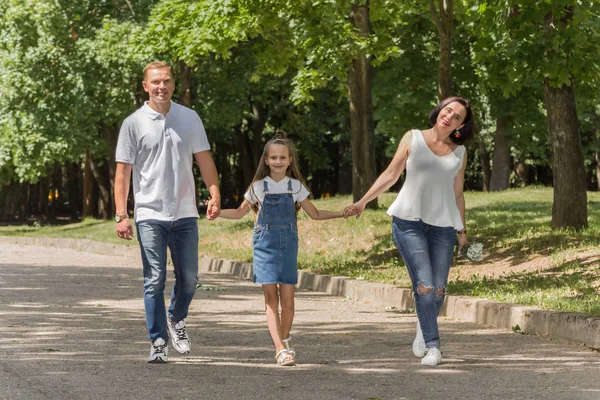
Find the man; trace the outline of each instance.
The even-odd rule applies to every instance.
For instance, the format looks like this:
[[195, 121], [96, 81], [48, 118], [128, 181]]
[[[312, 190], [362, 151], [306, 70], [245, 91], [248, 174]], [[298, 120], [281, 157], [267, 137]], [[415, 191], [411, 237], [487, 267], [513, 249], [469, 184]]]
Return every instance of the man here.
[[[197, 286], [198, 258], [198, 216], [193, 169], [194, 158], [211, 196], [207, 206], [207, 219], [214, 219], [220, 214], [220, 194], [216, 169], [202, 122], [195, 111], [171, 101], [175, 85], [170, 65], [160, 62], [152, 62], [144, 68], [143, 88], [149, 95], [149, 100], [142, 107], [125, 119], [121, 128], [116, 151], [115, 200], [117, 213], [115, 217], [117, 234], [121, 239], [132, 240], [133, 230], [127, 211], [127, 200], [132, 172], [135, 207], [134, 215], [142, 256], [144, 280], [144, 301], [147, 327], [152, 344], [148, 362], [167, 363], [168, 335], [176, 351], [183, 354], [190, 352], [191, 344], [185, 328], [185, 319]], [[169, 308], [165, 311], [164, 292], [166, 278], [167, 246], [170, 250], [175, 277]]]

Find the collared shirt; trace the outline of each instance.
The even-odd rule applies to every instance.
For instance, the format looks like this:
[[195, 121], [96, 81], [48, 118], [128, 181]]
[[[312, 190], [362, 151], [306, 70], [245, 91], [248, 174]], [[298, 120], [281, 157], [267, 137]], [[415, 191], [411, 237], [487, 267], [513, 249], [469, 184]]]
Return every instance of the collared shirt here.
[[210, 150], [210, 146], [201, 120], [196, 112], [172, 101], [171, 108], [165, 116], [152, 109], [147, 103], [124, 120], [119, 135], [116, 152], [116, 162], [133, 164], [133, 186], [135, 205], [135, 221], [152, 219], [174, 221], [183, 218], [199, 216], [196, 201], [195, 182], [192, 169], [195, 153]]

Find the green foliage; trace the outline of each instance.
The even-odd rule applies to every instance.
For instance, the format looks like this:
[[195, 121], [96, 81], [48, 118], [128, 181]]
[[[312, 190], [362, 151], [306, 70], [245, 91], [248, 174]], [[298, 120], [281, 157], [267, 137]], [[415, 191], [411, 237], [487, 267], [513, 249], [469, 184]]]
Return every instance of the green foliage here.
[[98, 132], [101, 126], [116, 124], [134, 107], [134, 89], [131, 70], [140, 68], [140, 61], [149, 55], [135, 46], [139, 29], [135, 21], [144, 14], [143, 6], [151, 5], [150, 1], [139, 2], [139, 11], [129, 9], [125, 2], [118, 5], [100, 0], [90, 0], [79, 2], [42, 0], [15, 1], [3, 2], [0, 23], [0, 85], [3, 89], [0, 99], [0, 171], [12, 170], [20, 181], [35, 182], [46, 173], [49, 165], [79, 160], [85, 151], [106, 151]]
[[558, 1], [528, 1], [482, 0], [472, 2], [473, 15], [476, 19], [474, 25], [480, 33], [476, 61], [488, 64], [493, 62], [498, 73], [488, 75], [489, 84], [502, 89], [505, 96], [517, 94], [524, 84], [530, 81], [542, 81], [547, 78], [553, 86], [570, 85], [574, 77], [578, 82], [592, 81], [598, 82], [600, 59], [597, 51], [600, 44], [600, 32], [598, 28], [597, 5], [595, 1], [590, 5], [580, 0]]

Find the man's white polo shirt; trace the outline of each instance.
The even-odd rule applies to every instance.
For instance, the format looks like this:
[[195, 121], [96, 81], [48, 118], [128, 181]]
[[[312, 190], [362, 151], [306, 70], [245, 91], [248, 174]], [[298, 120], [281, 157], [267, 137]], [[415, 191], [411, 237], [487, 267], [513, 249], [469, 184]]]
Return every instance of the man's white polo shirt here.
[[189, 217], [198, 217], [193, 169], [194, 154], [211, 149], [201, 120], [196, 112], [172, 101], [171, 108], [165, 117], [151, 108], [147, 103], [124, 120], [119, 135], [116, 152], [116, 162], [133, 164], [133, 186], [135, 205], [135, 220], [139, 221], [151, 219], [171, 221]]

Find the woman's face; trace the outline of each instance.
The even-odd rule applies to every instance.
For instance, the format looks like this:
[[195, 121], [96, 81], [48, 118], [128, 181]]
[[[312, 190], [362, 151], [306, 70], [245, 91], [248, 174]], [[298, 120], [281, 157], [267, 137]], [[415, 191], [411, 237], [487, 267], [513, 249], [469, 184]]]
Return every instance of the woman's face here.
[[460, 103], [455, 101], [448, 104], [441, 109], [436, 121], [438, 126], [451, 131], [458, 130], [464, 126], [464, 119], [467, 113], [466, 108]]

